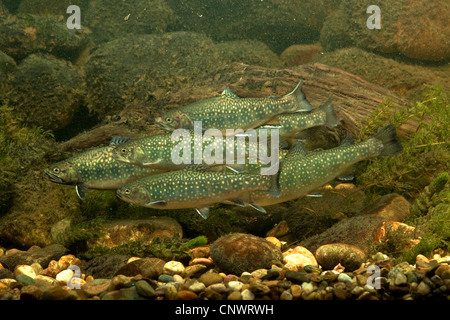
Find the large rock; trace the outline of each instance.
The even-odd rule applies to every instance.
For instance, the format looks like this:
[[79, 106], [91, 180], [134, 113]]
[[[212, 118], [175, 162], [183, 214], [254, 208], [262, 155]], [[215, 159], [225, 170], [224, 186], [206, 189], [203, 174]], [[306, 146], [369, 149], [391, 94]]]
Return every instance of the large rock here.
[[15, 72], [11, 76], [9, 83], [12, 90], [6, 99], [8, 105], [14, 108], [17, 116], [21, 118], [24, 123], [31, 126], [40, 126], [46, 129], [57, 130], [63, 128], [69, 124], [72, 119], [74, 114], [81, 105], [82, 98], [83, 82], [82, 78], [76, 69], [69, 63], [50, 56], [44, 56], [36, 54], [32, 54], [22, 61]]
[[177, 237], [181, 239], [183, 236], [182, 228], [176, 220], [168, 217], [160, 216], [162, 217], [150, 217], [145, 219], [133, 220], [122, 220], [114, 221], [103, 224], [104, 231], [101, 237], [90, 241], [89, 245], [93, 246], [97, 245], [109, 247], [115, 247], [126, 243], [129, 241], [134, 241], [141, 240], [150, 241], [155, 238], [160, 238], [160, 239]]
[[359, 76], [367, 81], [377, 84], [398, 94], [414, 99], [422, 98], [422, 91], [426, 89], [426, 85], [432, 85], [438, 82], [447, 90], [450, 90], [450, 65], [433, 66], [416, 64], [391, 57], [387, 57], [361, 48], [353, 47], [349, 47], [329, 52], [325, 52], [313, 58], [313, 62], [317, 62], [345, 70]]
[[[450, 4], [444, 0], [433, 1], [419, 0], [410, 1], [404, 0], [399, 1], [343, 0], [336, 12], [328, 16], [321, 33], [320, 38], [323, 46], [328, 49], [333, 49], [338, 47], [347, 46], [351, 43], [361, 47], [383, 53], [400, 53], [410, 58], [433, 61], [441, 61], [450, 58], [450, 30], [448, 26], [448, 18], [450, 14]], [[370, 5], [377, 5], [380, 9], [381, 29], [367, 29], [366, 22], [370, 15], [365, 12]]]
[[273, 244], [265, 239], [248, 234], [235, 233], [220, 238], [210, 245], [211, 256], [215, 264], [219, 268], [221, 272], [230, 273], [238, 275], [245, 271], [250, 272], [263, 268], [269, 268], [273, 265], [280, 265], [283, 258], [281, 251]]
[[79, 29], [68, 29], [66, 23], [66, 17], [59, 15], [44, 15], [40, 16], [31, 14], [9, 15], [7, 19], [0, 19], [0, 46], [5, 53], [16, 59], [22, 59], [32, 53], [45, 53], [54, 55], [58, 57], [74, 61], [88, 44], [88, 36], [91, 32], [87, 27]]
[[280, 53], [291, 44], [300, 43], [310, 43], [316, 41], [327, 12], [333, 10], [335, 5], [332, 1], [323, 0], [317, 1], [303, 1], [299, 2], [283, 0], [247, 1], [226, 0], [222, 1], [209, 0], [205, 1], [168, 0], [169, 5], [179, 17], [178, 23], [175, 27], [180, 29], [204, 32], [215, 40], [231, 40], [254, 39], [264, 42], [276, 53]]
[[30, 265], [34, 263], [38, 263], [44, 268], [46, 268], [51, 260], [57, 260], [69, 251], [61, 245], [57, 244], [53, 244], [43, 248], [33, 247], [26, 251], [17, 251], [4, 255], [0, 257], [0, 263], [10, 270], [12, 271], [19, 265]]
[[175, 18], [171, 8], [167, 4], [165, 0], [136, 0], [132, 1], [114, 0], [90, 0], [84, 13], [83, 17], [85, 23], [92, 29], [94, 38], [99, 42], [104, 42], [126, 36], [131, 37], [137, 34], [161, 33], [165, 31], [169, 24], [171, 24]]
[[67, 17], [69, 16], [66, 12], [67, 8], [71, 5], [78, 5], [81, 9], [83, 15], [86, 1], [82, 0], [46, 0], [45, 5], [44, 6], [41, 0], [21, 0], [18, 7], [17, 12], [19, 13], [23, 13], [39, 15], [58, 15]]
[[278, 68], [283, 65], [280, 59], [267, 45], [260, 41], [256, 40], [237, 40], [233, 41], [227, 41], [219, 43], [215, 45], [223, 62], [226, 63], [238, 62], [270, 68]]
[[146, 103], [161, 95], [165, 95], [167, 90], [184, 86], [190, 86], [193, 80], [207, 73], [219, 63], [218, 53], [211, 39], [199, 34], [187, 32], [175, 32], [162, 34], [140, 35], [116, 39], [100, 46], [90, 55], [85, 66], [87, 89], [87, 100], [89, 109], [102, 117], [116, 115], [126, 106]]

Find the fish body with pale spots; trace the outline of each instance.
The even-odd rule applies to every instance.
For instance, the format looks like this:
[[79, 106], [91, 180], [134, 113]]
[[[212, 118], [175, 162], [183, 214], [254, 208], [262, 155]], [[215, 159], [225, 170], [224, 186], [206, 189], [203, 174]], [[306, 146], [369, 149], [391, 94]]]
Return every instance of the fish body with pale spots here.
[[[150, 176], [134, 181], [123, 186], [116, 191], [118, 197], [127, 202], [140, 206], [159, 209], [170, 209], [195, 208], [200, 215], [206, 219], [209, 212], [209, 206], [213, 204], [222, 202], [235, 204], [241, 206], [247, 205], [241, 201], [235, 200], [240, 194], [255, 190], [265, 190], [274, 197], [279, 196], [278, 175], [252, 175], [243, 173], [225, 172], [213, 172], [203, 165], [193, 165], [177, 171], [172, 171]], [[264, 209], [254, 206], [258, 210]]]
[[[267, 150], [271, 149], [272, 143], [278, 143], [277, 139], [272, 140], [272, 131], [267, 128], [265, 134], [261, 135], [259, 129], [256, 129], [251, 137], [247, 135], [250, 130], [234, 136], [225, 136], [219, 135], [206, 138], [201, 133], [197, 134], [190, 130], [184, 130], [185, 135], [176, 138], [172, 133], [154, 135], [129, 141], [117, 147], [113, 152], [116, 160], [124, 163], [164, 170], [175, 170], [183, 168], [188, 164], [201, 164], [207, 158], [212, 161], [205, 163], [210, 166], [225, 164], [229, 165], [233, 167], [242, 164], [255, 164], [260, 163], [260, 154], [261, 144], [267, 148]], [[270, 163], [274, 162], [278, 162], [277, 153], [270, 154]], [[186, 161], [180, 162], [174, 162], [174, 157], [181, 158], [187, 155]], [[230, 155], [232, 161], [228, 159]], [[255, 158], [255, 162], [250, 160]]]
[[97, 189], [114, 190], [126, 183], [149, 175], [162, 172], [152, 168], [145, 168], [118, 162], [113, 157], [113, 151], [117, 145], [125, 141], [119, 138], [113, 138], [109, 146], [92, 149], [74, 156], [70, 158], [51, 165], [44, 170], [44, 176], [51, 181], [55, 183], [67, 185], [75, 185], [77, 194], [80, 199], [84, 200], [88, 189]]
[[235, 129], [239, 128], [244, 130], [262, 125], [275, 116], [284, 113], [307, 112], [312, 109], [311, 105], [306, 98], [302, 90], [302, 81], [300, 81], [296, 88], [290, 93], [280, 98], [275, 97], [255, 98], [241, 98], [226, 88], [220, 96], [215, 97], [199, 101], [170, 111], [156, 118], [155, 123], [160, 127], [166, 130], [171, 131], [182, 128], [194, 130], [194, 122], [201, 121], [203, 130], [212, 129], [212, 128], [220, 130], [224, 134], [228, 136], [227, 129]]
[[322, 104], [318, 108], [314, 109], [310, 112], [300, 113], [287, 113], [278, 115], [275, 124], [266, 125], [259, 128], [279, 128], [280, 139], [289, 139], [293, 137], [298, 133], [307, 129], [318, 126], [326, 126], [333, 127], [337, 126], [339, 122], [330, 97]]
[[304, 196], [327, 183], [340, 176], [359, 161], [379, 156], [389, 156], [401, 153], [402, 147], [396, 138], [396, 133], [394, 125], [388, 125], [382, 129], [372, 137], [364, 141], [354, 144], [352, 143], [352, 139], [347, 139], [338, 147], [326, 150], [308, 153], [304, 147], [299, 143], [295, 144], [284, 158], [281, 166], [279, 180], [280, 189], [281, 193], [280, 197], [273, 197], [269, 193], [262, 191], [255, 191], [242, 195], [239, 199], [244, 202], [248, 203], [250, 202], [259, 206], [265, 206], [279, 203], [295, 199]]

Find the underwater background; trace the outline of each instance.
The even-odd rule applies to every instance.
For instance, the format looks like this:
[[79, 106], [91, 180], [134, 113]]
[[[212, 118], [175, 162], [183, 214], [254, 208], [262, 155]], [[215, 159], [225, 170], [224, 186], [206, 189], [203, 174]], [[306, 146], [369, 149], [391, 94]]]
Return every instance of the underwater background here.
[[[418, 254], [428, 259], [448, 257], [450, 234], [450, 194], [448, 173], [450, 161], [450, 63], [450, 4], [445, 0], [383, 1], [338, 0], [302, 1], [275, 0], [247, 1], [221, 0], [50, 0], [2, 0], [0, 7], [0, 256], [6, 257], [9, 249], [25, 252], [34, 246], [44, 248], [56, 244], [66, 248], [59, 256], [70, 253], [86, 262], [101, 257], [155, 257], [165, 261], [178, 260], [188, 264], [193, 258], [191, 249], [209, 244], [230, 233], [239, 233], [261, 237], [271, 236], [282, 242], [283, 251], [299, 245], [314, 253], [322, 246], [337, 243], [357, 248], [355, 260], [362, 262], [380, 252], [398, 262], [416, 263]], [[212, 208], [208, 219], [203, 221], [193, 209], [161, 210], [133, 206], [118, 199], [114, 191], [90, 190], [84, 202], [77, 197], [74, 187], [54, 184], [43, 177], [43, 168], [89, 149], [107, 145], [113, 136], [136, 138], [164, 132], [154, 124], [154, 119], [165, 111], [215, 96], [228, 87], [240, 97], [285, 96], [302, 78], [305, 95], [314, 107], [331, 97], [340, 122], [338, 127], [317, 127], [308, 131], [307, 150], [326, 149], [338, 146], [349, 133], [358, 141], [369, 138], [388, 123], [394, 124], [404, 149], [400, 155], [363, 161], [356, 167], [355, 180], [350, 183], [334, 181], [321, 190], [322, 197], [306, 197], [266, 207], [266, 215], [252, 209], [219, 204]], [[446, 269], [442, 284], [434, 286], [448, 296], [450, 272]], [[80, 13], [80, 29], [74, 28], [76, 10], [67, 12], [69, 5], [76, 5]], [[90, 274], [97, 278], [112, 276], [114, 272], [97, 276], [91, 264]], [[368, 11], [370, 5], [376, 5], [379, 11]], [[343, 294], [342, 299], [355, 297]]]

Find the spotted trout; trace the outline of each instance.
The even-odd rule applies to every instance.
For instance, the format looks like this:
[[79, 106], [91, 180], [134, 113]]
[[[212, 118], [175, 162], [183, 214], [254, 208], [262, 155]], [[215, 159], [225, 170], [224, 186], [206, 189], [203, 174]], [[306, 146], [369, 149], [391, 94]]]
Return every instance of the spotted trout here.
[[162, 128], [169, 131], [181, 128], [194, 130], [194, 121], [201, 121], [203, 130], [214, 128], [219, 130], [225, 135], [233, 134], [233, 132], [227, 132], [227, 129], [244, 129], [255, 128], [265, 123], [276, 115], [284, 113], [307, 112], [312, 109], [311, 105], [306, 98], [302, 90], [302, 81], [300, 81], [296, 88], [290, 93], [280, 98], [272, 96], [263, 98], [240, 98], [236, 94], [232, 93], [228, 87], [219, 96], [203, 100], [177, 108], [166, 113], [156, 118], [155, 123]]
[[307, 129], [318, 126], [326, 126], [333, 127], [337, 126], [339, 122], [333, 106], [331, 96], [324, 103], [310, 112], [301, 113], [279, 114], [274, 124], [269, 125], [265, 125], [259, 128], [277, 128], [281, 131], [279, 133], [281, 139], [288, 139], [293, 137], [298, 133]]
[[[241, 206], [246, 206], [243, 202], [235, 199], [241, 194], [249, 191], [260, 190], [264, 190], [273, 197], [279, 196], [278, 175], [267, 176], [263, 175], [252, 175], [243, 173], [225, 172], [211, 172], [208, 167], [203, 165], [193, 165], [180, 170], [167, 172], [146, 177], [124, 185], [116, 191], [118, 197], [127, 202], [140, 206], [159, 209], [170, 209], [195, 208], [200, 215], [205, 219], [209, 216], [209, 206], [219, 202], [232, 203]], [[260, 207], [254, 206], [257, 210]]]
[[345, 139], [343, 143], [338, 147], [326, 150], [308, 153], [301, 143], [299, 142], [293, 146], [283, 160], [281, 166], [279, 180], [280, 189], [281, 193], [280, 197], [274, 197], [269, 193], [262, 191], [255, 191], [242, 195], [239, 199], [246, 203], [252, 203], [259, 206], [265, 206], [292, 200], [303, 196], [320, 187], [334, 179], [340, 176], [359, 161], [379, 156], [391, 156], [400, 153], [403, 148], [396, 138], [396, 131], [394, 125], [388, 125], [382, 129], [372, 137], [364, 141], [354, 144], [352, 143], [352, 139]]
[[[115, 148], [113, 156], [119, 162], [163, 170], [178, 170], [189, 164], [200, 164], [204, 163], [210, 166], [226, 164], [232, 166], [242, 164], [254, 164], [261, 163], [272, 165], [279, 165], [279, 140], [270, 129], [265, 129], [265, 134], [260, 130], [250, 129], [240, 135], [223, 137], [219, 131], [217, 136], [205, 136], [202, 132], [198, 133], [185, 129], [172, 133], [154, 135], [129, 141]], [[174, 133], [183, 133], [178, 136]], [[249, 131], [254, 132], [252, 136]]]
[[54, 164], [44, 170], [44, 176], [51, 181], [55, 183], [67, 185], [75, 185], [77, 196], [84, 201], [88, 189], [116, 189], [128, 182], [153, 174], [162, 172], [160, 170], [135, 166], [116, 161], [113, 157], [113, 151], [117, 145], [127, 140], [115, 137], [108, 146], [93, 149], [79, 154], [67, 159]]

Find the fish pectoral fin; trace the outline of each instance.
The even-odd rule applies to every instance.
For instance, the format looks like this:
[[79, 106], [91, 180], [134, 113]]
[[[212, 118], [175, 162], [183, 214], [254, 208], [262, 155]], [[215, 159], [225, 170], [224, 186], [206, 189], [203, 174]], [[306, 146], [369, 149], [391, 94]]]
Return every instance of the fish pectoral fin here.
[[158, 160], [151, 162], [145, 162], [141, 164], [144, 166], [149, 166], [157, 164], [163, 161], [161, 160], [163, 159], [158, 159]]
[[250, 203], [249, 202], [249, 206], [262, 213], [267, 214], [267, 211], [263, 208], [257, 205]]
[[209, 214], [209, 207], [203, 207], [201, 208], [195, 208], [195, 209], [200, 216], [204, 219], [206, 220], [208, 218]]
[[146, 203], [146, 206], [162, 206], [168, 203], [164, 200], [157, 200], [155, 201], [151, 201], [153, 202]]
[[239, 170], [239, 165], [237, 165], [237, 168], [227, 165], [225, 167], [229, 170], [236, 173], [240, 174], [242, 173], [246, 173], [246, 171], [244, 170]]
[[308, 197], [317, 198], [321, 198], [324, 196], [320, 193], [312, 193], [305, 195]]
[[81, 183], [83, 184], [77, 184], [75, 187], [77, 196], [82, 200], [85, 200], [86, 195], [88, 191], [88, 187], [85, 184]]

